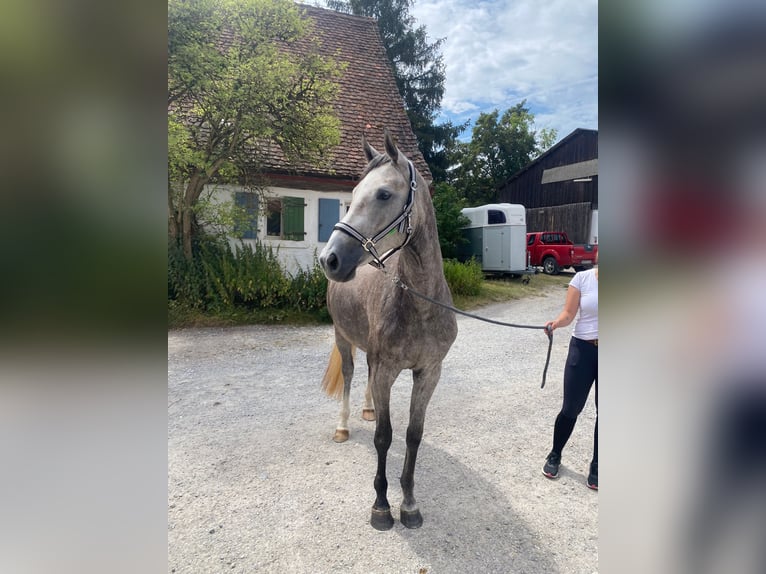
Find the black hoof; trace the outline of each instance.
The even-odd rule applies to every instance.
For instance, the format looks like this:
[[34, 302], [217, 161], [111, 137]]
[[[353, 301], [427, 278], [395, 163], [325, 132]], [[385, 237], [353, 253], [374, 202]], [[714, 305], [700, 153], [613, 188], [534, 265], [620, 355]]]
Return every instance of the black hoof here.
[[421, 514], [419, 510], [417, 509], [413, 511], [406, 511], [400, 508], [400, 518], [403, 525], [408, 528], [413, 529], [420, 528], [423, 523], [423, 519]]
[[384, 510], [379, 510], [372, 508], [370, 525], [377, 530], [382, 531], [391, 529], [394, 525], [394, 521], [390, 511], [390, 509]]

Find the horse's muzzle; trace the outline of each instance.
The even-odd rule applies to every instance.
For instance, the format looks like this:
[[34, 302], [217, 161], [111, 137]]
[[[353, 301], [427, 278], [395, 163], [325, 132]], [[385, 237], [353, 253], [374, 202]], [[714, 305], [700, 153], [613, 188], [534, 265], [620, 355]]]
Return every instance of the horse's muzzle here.
[[332, 243], [328, 243], [320, 254], [318, 259], [323, 271], [328, 279], [337, 282], [346, 282], [354, 279], [358, 263], [357, 258], [344, 255], [344, 250], [333, 248]]

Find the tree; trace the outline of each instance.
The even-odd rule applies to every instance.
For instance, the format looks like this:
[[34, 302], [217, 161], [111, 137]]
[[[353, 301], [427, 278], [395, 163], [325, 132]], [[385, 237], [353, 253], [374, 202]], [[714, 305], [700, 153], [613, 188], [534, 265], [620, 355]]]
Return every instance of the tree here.
[[[301, 18], [298, 8], [291, 0], [168, 0], [168, 175], [169, 237], [182, 245], [187, 260], [192, 258], [192, 241], [196, 228], [195, 210], [205, 186], [212, 182], [246, 182], [248, 177], [258, 167], [265, 144], [277, 144], [288, 160], [319, 162], [328, 148], [340, 142], [339, 123], [330, 107], [337, 93], [338, 64], [321, 58], [313, 47], [310, 21]], [[300, 41], [301, 49], [293, 49]]]
[[489, 113], [481, 113], [473, 128], [471, 142], [457, 144], [453, 157], [455, 166], [450, 175], [450, 179], [470, 205], [474, 206], [495, 201], [497, 187], [504, 182], [553, 144], [556, 137], [556, 131], [552, 129], [533, 130], [534, 116], [528, 109], [524, 100], [502, 114], [496, 109]]
[[375, 18], [377, 23], [388, 58], [392, 65], [399, 92], [402, 97], [413, 131], [417, 138], [419, 148], [429, 166], [435, 181], [445, 181], [449, 162], [447, 151], [467, 125], [455, 126], [450, 122], [437, 125], [435, 119], [441, 107], [446, 77], [446, 70], [441, 51], [444, 37], [430, 43], [425, 26], [417, 26], [415, 18], [408, 13], [415, 0], [326, 0], [327, 6], [337, 11]]
[[437, 224], [441, 252], [444, 259], [456, 258], [458, 254], [458, 249], [460, 245], [468, 243], [461, 230], [471, 221], [460, 212], [465, 205], [465, 200], [459, 196], [454, 187], [441, 181], [434, 186], [433, 202]]

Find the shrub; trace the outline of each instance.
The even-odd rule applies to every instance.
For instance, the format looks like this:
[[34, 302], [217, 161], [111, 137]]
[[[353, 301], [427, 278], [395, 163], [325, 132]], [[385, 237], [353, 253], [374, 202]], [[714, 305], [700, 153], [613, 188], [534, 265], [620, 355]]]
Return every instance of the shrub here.
[[444, 260], [444, 272], [451, 291], [453, 295], [475, 296], [481, 292], [483, 281], [483, 272], [481, 266], [474, 258], [464, 263], [461, 263], [454, 260]]
[[470, 220], [461, 213], [461, 209], [465, 206], [465, 201], [451, 185], [444, 183], [438, 183], [435, 187], [433, 202], [437, 224], [440, 246], [442, 255], [445, 259], [457, 257], [461, 246], [468, 243], [462, 232], [462, 228], [470, 223]]
[[[168, 248], [168, 300], [189, 309], [205, 309], [207, 305], [207, 294], [205, 269], [199, 253], [200, 249], [200, 242], [195, 242], [194, 247], [195, 257], [190, 261], [186, 259], [180, 246], [170, 241]], [[223, 247], [219, 245], [210, 245], [206, 248], [210, 250]]]
[[186, 260], [180, 248], [170, 244], [168, 252], [168, 297], [170, 310], [186, 309], [225, 315], [234, 311], [287, 310], [316, 313], [321, 319], [326, 315], [326, 301], [327, 281], [315, 258], [313, 268], [299, 271], [295, 276], [288, 276], [271, 247], [258, 243], [254, 246], [248, 245], [237, 245], [233, 251], [227, 241], [209, 237], [199, 241], [195, 244], [193, 261]]
[[315, 258], [313, 268], [308, 270], [300, 270], [292, 279], [290, 288], [291, 306], [299, 310], [312, 311], [322, 311], [326, 308], [327, 279]]
[[276, 255], [271, 248], [258, 243], [254, 248], [249, 245], [238, 245], [234, 251], [228, 248], [222, 257], [210, 259], [203, 257], [211, 283], [211, 299], [223, 308], [241, 307], [246, 309], [267, 308], [277, 308], [285, 306], [289, 294], [290, 284]]

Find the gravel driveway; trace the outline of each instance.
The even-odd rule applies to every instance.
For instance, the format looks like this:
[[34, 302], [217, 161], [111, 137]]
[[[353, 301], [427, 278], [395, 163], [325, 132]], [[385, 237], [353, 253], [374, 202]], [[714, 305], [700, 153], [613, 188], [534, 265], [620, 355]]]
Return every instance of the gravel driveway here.
[[[442, 379], [430, 403], [415, 474], [415, 494], [424, 517], [424, 527], [409, 531], [398, 522], [399, 476], [403, 462], [411, 380], [409, 370], [402, 373], [393, 388], [391, 406], [394, 433], [388, 461], [389, 498], [396, 523], [392, 531], [378, 532], [369, 525], [376, 457], [373, 442], [374, 424], [360, 419], [367, 370], [363, 352], [358, 351], [351, 401], [350, 440], [340, 445], [332, 441], [340, 404], [321, 393], [319, 386], [333, 341], [332, 327], [253, 326], [236, 328], [179, 330], [168, 333], [168, 571], [189, 574], [220, 572], [336, 573], [592, 573], [598, 570], [598, 494], [584, 486], [591, 454], [595, 410], [592, 394], [565, 451], [558, 482], [542, 477], [541, 467], [550, 448], [553, 422], [560, 406], [563, 369], [571, 327], [556, 331], [546, 389], [539, 389], [548, 341], [541, 331], [510, 329], [458, 316], [459, 334], [444, 363]], [[477, 313], [497, 320], [539, 325], [556, 316], [564, 302], [565, 290], [551, 287], [543, 296], [480, 308]]]

